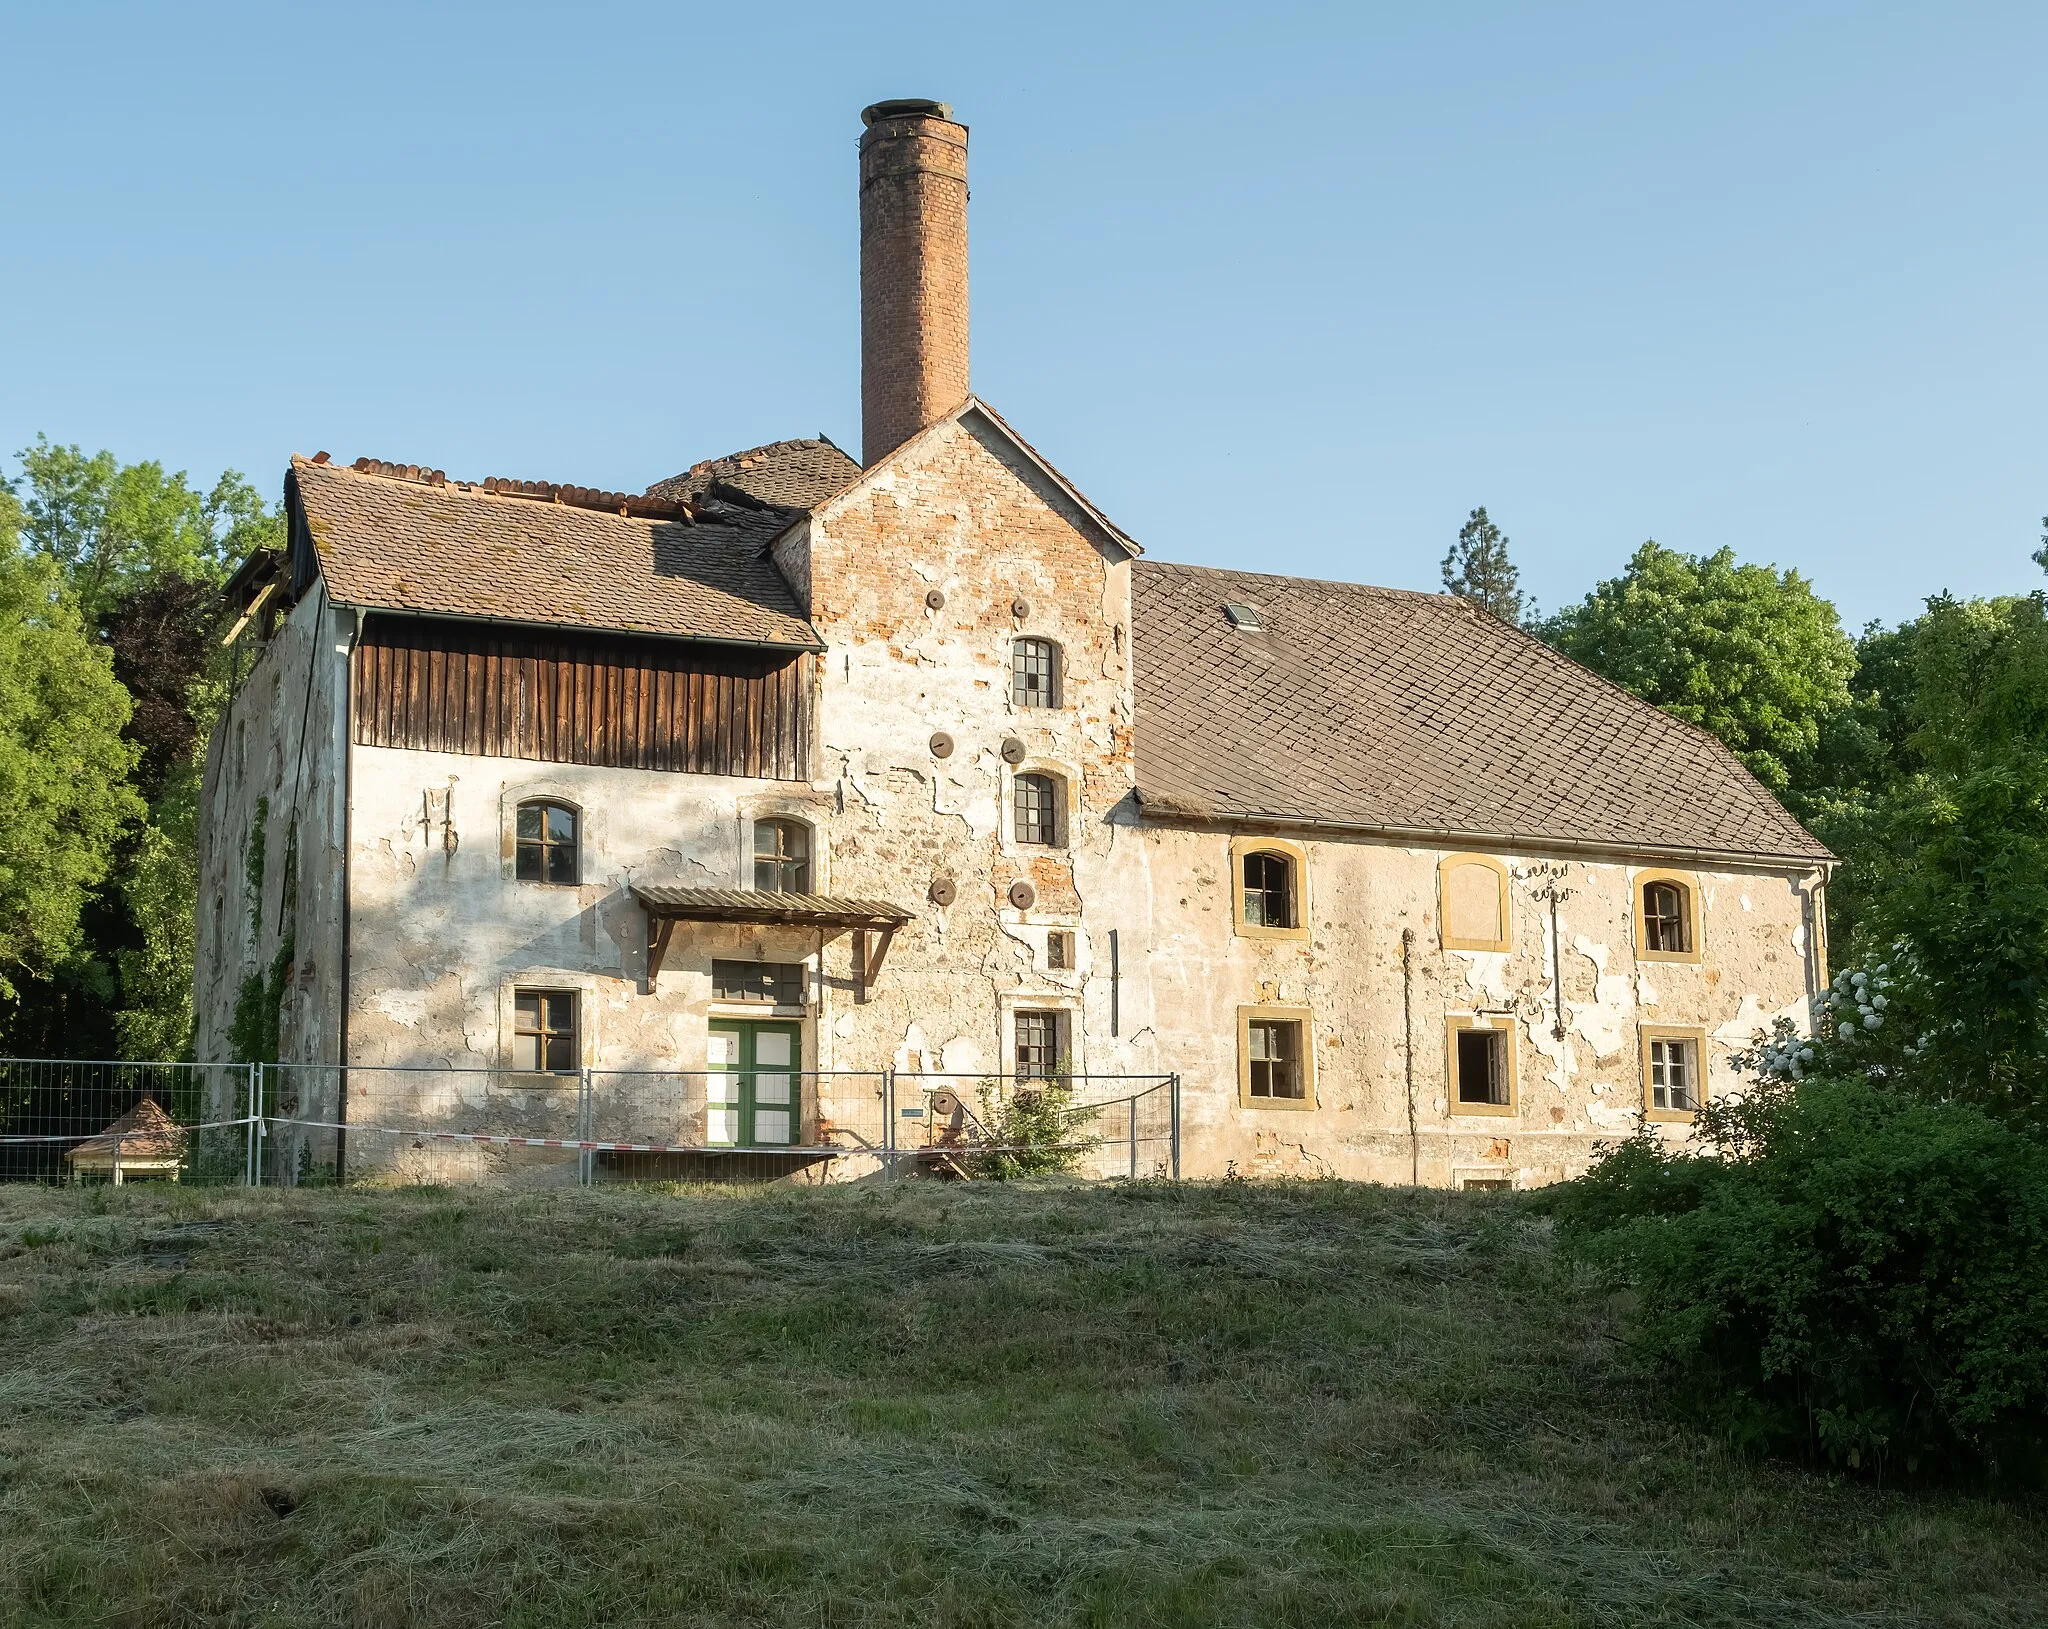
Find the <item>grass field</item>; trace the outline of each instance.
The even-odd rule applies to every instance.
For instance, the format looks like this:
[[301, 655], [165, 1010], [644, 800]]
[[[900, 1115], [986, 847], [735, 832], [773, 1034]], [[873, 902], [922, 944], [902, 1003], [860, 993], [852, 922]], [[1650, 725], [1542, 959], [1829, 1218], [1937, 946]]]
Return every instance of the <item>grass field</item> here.
[[1552, 1259], [1543, 1227], [1507, 1196], [1414, 1195], [1337, 1185], [1049, 1188], [907, 1184], [892, 1191], [492, 1194], [0, 1189], [0, 1623], [1099, 1625], [2040, 1624], [2048, 1621], [2048, 1513], [2040, 1503], [1893, 1490], [1737, 1459], [1661, 1420], [1651, 1385], [1617, 1344], [1612, 1308]]

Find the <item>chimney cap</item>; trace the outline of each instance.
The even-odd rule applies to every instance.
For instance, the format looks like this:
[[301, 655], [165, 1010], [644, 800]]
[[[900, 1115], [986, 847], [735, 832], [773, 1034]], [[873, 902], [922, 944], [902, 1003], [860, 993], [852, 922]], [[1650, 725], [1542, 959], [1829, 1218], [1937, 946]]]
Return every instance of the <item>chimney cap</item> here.
[[881, 101], [864, 108], [861, 115], [864, 127], [870, 127], [880, 121], [902, 118], [930, 117], [950, 121], [952, 117], [951, 104], [922, 98], [906, 98]]

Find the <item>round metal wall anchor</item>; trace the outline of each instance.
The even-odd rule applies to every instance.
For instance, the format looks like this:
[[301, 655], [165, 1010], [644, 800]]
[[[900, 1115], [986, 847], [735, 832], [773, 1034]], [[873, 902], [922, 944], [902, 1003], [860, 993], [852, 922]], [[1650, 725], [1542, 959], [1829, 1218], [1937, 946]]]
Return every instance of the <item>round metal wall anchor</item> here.
[[929, 742], [929, 751], [934, 758], [944, 759], [950, 757], [955, 749], [954, 739], [948, 733], [941, 731], [933, 733]]
[[946, 602], [945, 595], [938, 589], [934, 588], [928, 591], [925, 597], [925, 604], [934, 611], [942, 609]]
[[1031, 608], [1030, 600], [1020, 596], [1012, 600], [1011, 613], [1015, 619], [1022, 620], [1029, 616]]
[[1012, 884], [1008, 892], [1009, 903], [1018, 910], [1027, 910], [1035, 903], [1036, 893], [1031, 883], [1020, 879]]
[[942, 907], [951, 905], [957, 896], [957, 886], [953, 878], [946, 876], [939, 876], [932, 881], [929, 888], [929, 897], [933, 903]]
[[1025, 745], [1018, 737], [1008, 737], [1001, 743], [1001, 756], [1005, 762], [1014, 765], [1022, 762], [1027, 755]]

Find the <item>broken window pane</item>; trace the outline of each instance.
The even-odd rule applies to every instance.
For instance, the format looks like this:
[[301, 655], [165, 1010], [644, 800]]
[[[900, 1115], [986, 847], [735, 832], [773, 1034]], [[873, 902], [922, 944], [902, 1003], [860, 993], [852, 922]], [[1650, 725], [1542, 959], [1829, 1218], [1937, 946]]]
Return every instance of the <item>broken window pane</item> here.
[[1023, 1010], [1016, 1013], [1016, 1077], [1021, 1078], [1050, 1078], [1059, 1073], [1061, 1064], [1061, 1014], [1056, 1011]]
[[574, 992], [515, 991], [515, 1024], [512, 1054], [512, 1068], [524, 1071], [569, 1072], [578, 1067], [575, 1025], [576, 998]]
[[1301, 1065], [1302, 1053], [1300, 1020], [1249, 1020], [1247, 1034], [1249, 1093], [1254, 1098], [1301, 1100], [1305, 1098], [1305, 1084]]
[[1042, 774], [1019, 774], [1014, 780], [1014, 816], [1016, 841], [1023, 844], [1057, 845], [1059, 841], [1057, 784], [1052, 777]]
[[1056, 684], [1056, 648], [1051, 641], [1040, 639], [1018, 639], [1013, 646], [1013, 702], [1019, 707], [1051, 707], [1057, 705]]
[[1645, 885], [1643, 903], [1647, 948], [1656, 952], [1686, 954], [1692, 951], [1687, 890], [1672, 882], [1652, 882]]
[[810, 886], [809, 828], [800, 821], [778, 819], [757, 822], [754, 829], [754, 886], [756, 891], [780, 893], [809, 893]]
[[1243, 861], [1244, 919], [1247, 926], [1291, 928], [1296, 926], [1293, 896], [1293, 861], [1287, 856], [1271, 850], [1246, 854]]
[[518, 880], [573, 885], [580, 881], [577, 811], [567, 806], [537, 801], [520, 805], [515, 816], [515, 875]]

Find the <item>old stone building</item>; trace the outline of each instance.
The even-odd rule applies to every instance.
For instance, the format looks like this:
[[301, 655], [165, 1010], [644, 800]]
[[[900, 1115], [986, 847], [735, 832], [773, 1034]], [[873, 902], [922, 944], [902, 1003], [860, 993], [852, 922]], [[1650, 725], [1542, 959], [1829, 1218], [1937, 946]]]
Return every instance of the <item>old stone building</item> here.
[[1728, 1058], [1780, 1012], [1799, 1020], [1822, 977], [1825, 852], [1721, 746], [1455, 598], [1155, 562], [967, 386], [966, 130], [938, 103], [868, 108], [860, 155], [864, 442], [860, 463], [826, 440], [787, 441], [701, 463], [634, 496], [528, 480], [457, 481], [428, 466], [294, 457], [286, 481], [289, 551], [248, 561], [234, 582], [249, 668], [209, 748], [200, 922], [199, 1056], [224, 1060], [249, 1046], [250, 1014], [278, 1005], [279, 1117], [300, 1123], [279, 1169], [488, 1169], [487, 1153], [423, 1133], [541, 1125], [675, 1148], [865, 1148], [930, 1104], [917, 1085], [1065, 1075], [1099, 1098], [1177, 1075], [1181, 1170], [1496, 1185], [1557, 1179], [1646, 1118], [1681, 1136], [1701, 1098], [1729, 1086]]

